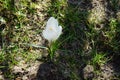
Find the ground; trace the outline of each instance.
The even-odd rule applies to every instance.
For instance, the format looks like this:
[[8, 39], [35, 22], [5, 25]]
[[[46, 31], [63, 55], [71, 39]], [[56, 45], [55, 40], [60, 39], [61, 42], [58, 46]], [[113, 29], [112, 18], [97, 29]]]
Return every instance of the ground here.
[[[119, 80], [120, 78], [120, 39], [120, 31], [119, 27], [120, 21], [120, 0], [1, 0], [0, 3], [0, 80]], [[47, 20], [52, 16], [59, 20], [58, 21], [61, 26], [62, 26], [63, 30], [61, 35], [54, 46], [55, 55], [52, 61], [49, 56], [49, 51], [45, 47], [49, 47], [49, 42], [42, 37], [42, 32], [46, 25]]]

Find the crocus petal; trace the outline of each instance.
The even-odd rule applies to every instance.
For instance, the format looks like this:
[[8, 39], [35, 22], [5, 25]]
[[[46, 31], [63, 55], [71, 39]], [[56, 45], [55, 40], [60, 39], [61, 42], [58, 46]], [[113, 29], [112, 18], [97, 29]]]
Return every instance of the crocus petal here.
[[45, 30], [43, 30], [42, 34], [44, 35], [42, 36], [50, 42], [57, 40], [60, 35], [62, 32], [62, 27], [60, 26], [58, 26], [58, 22], [57, 19], [53, 18], [55, 17], [50, 17], [47, 22], [47, 24]]
[[58, 34], [61, 34], [62, 32], [62, 26], [59, 26], [58, 29]]
[[53, 18], [55, 17], [50, 17], [48, 20], [46, 27], [47, 28], [52, 27], [56, 28], [57, 25], [58, 27], [58, 23], [57, 19]]
[[57, 33], [53, 31], [47, 30], [43, 30], [43, 37], [49, 41], [49, 42], [54, 41], [58, 38]]

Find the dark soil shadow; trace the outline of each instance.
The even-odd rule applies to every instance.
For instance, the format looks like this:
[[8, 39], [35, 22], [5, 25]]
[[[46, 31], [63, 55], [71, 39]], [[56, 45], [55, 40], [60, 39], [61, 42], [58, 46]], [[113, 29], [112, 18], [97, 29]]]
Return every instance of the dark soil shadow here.
[[114, 75], [115, 77], [120, 79], [120, 54], [118, 57], [118, 55], [114, 55], [116, 56], [113, 56], [113, 58], [111, 62], [113, 67], [114, 73]]
[[2, 41], [3, 43], [2, 39], [3, 41], [2, 36], [2, 31], [4, 30], [5, 26], [5, 24], [0, 24], [0, 50], [2, 47]]
[[39, 66], [39, 69], [37, 75], [37, 80], [69, 80], [69, 78], [65, 78], [63, 74], [61, 72], [60, 74], [59, 67], [59, 66], [51, 62], [47, 62], [42, 64]]

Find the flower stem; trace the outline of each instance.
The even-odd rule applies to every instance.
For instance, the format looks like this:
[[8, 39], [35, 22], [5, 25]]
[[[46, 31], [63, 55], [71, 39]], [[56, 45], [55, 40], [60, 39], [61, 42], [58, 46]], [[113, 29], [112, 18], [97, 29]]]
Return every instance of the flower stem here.
[[55, 60], [54, 59], [55, 52], [54, 47], [54, 43], [51, 43], [49, 46], [49, 56], [51, 61]]

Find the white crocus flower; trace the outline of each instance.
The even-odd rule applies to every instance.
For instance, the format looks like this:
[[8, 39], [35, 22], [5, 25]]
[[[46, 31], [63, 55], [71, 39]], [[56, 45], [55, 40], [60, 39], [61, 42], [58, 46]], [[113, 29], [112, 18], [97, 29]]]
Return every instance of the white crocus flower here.
[[57, 19], [53, 18], [55, 17], [50, 17], [47, 22], [47, 24], [45, 28], [42, 33], [44, 38], [48, 40], [50, 42], [52, 42], [58, 39], [59, 35], [60, 36], [62, 32], [62, 27], [58, 25], [58, 23]]

